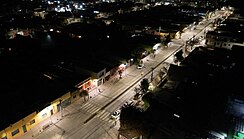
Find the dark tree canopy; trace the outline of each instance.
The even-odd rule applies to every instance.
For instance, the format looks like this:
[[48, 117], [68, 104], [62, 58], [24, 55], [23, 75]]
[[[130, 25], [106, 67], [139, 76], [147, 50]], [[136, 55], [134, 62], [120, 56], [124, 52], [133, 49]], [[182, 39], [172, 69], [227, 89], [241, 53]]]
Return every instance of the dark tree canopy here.
[[148, 90], [149, 86], [149, 82], [147, 78], [144, 78], [141, 82], [140, 87], [143, 93], [147, 93], [147, 92], [149, 89]]

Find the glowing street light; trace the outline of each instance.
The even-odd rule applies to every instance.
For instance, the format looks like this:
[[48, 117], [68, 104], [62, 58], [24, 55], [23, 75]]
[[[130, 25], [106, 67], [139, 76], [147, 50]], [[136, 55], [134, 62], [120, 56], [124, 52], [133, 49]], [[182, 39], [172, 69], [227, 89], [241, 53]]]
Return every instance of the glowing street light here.
[[180, 116], [178, 114], [174, 114], [175, 117], [180, 118]]

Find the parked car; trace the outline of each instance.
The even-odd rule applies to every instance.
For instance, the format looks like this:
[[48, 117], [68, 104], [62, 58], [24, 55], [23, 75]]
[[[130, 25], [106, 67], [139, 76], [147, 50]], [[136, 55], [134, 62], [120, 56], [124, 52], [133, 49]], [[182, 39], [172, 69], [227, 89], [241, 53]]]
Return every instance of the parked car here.
[[144, 64], [140, 64], [136, 67], [139, 69], [142, 69], [144, 66]]
[[137, 107], [139, 108], [135, 108], [139, 111], [142, 112], [144, 111], [143, 108]]
[[135, 100], [137, 100], [141, 98], [142, 96], [142, 94], [140, 93], [136, 93], [133, 98]]
[[127, 100], [129, 101], [126, 101], [123, 105], [124, 108], [128, 107], [132, 105], [133, 105], [133, 101], [131, 100]]
[[111, 116], [112, 119], [119, 119], [121, 111], [119, 108], [118, 110], [114, 111]]

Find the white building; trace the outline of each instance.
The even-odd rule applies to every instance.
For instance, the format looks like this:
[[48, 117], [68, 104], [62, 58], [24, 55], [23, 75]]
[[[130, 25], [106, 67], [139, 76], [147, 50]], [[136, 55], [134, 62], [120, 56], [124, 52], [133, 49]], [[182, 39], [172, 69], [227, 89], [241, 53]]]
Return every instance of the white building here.
[[210, 47], [216, 47], [221, 48], [232, 49], [232, 46], [236, 45], [239, 46], [244, 46], [244, 39], [241, 38], [241, 37], [243, 33], [238, 34], [238, 33], [236, 34], [227, 32], [223, 32], [211, 31], [206, 34], [206, 45]]
[[212, 47], [217, 47], [221, 48], [232, 49], [232, 46], [236, 45], [237, 46], [244, 46], [244, 37], [243, 39], [244, 33], [244, 27], [243, 29], [244, 24], [244, 20], [242, 20], [238, 18], [229, 17], [228, 19], [221, 23], [219, 23], [219, 26], [213, 31], [211, 31], [207, 32], [206, 37], [206, 45]]

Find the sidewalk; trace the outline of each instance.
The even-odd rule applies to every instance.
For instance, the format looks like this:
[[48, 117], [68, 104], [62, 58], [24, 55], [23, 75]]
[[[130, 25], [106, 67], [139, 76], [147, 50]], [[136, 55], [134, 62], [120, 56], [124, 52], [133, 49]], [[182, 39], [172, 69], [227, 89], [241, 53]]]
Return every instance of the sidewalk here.
[[76, 110], [78, 109], [74, 109], [78, 106], [82, 105], [86, 103], [83, 98], [80, 98], [80, 99], [76, 101], [70, 105], [65, 108], [61, 109], [63, 110], [59, 112], [54, 114], [41, 122], [36, 125], [23, 135], [17, 138], [20, 139], [31, 139], [37, 137], [41, 134], [45, 132], [45, 130], [51, 127], [51, 126], [55, 126], [61, 130], [62, 130], [63, 134], [65, 133], [65, 130], [58, 126], [57, 124], [63, 120], [67, 116]]

